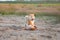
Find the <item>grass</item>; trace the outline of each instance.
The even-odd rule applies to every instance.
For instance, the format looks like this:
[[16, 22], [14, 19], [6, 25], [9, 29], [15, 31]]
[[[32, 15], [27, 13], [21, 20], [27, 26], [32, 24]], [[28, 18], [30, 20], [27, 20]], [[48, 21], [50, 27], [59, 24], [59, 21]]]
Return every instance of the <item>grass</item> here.
[[16, 12], [18, 13], [14, 12], [0, 12], [0, 15], [11, 15], [22, 16], [23, 14], [23, 16], [27, 14], [26, 12]]
[[7, 4], [5, 3], [0, 3], [1, 6], [1, 4], [4, 5], [28, 5], [32, 6], [30, 5], [36, 6], [40, 5], [45, 6], [60, 6], [60, 3], [53, 3], [55, 4], [51, 3], [49, 3], [45, 4], [47, 3], [37, 4], [27, 4], [19, 3], [21, 4], [17, 3], [19, 4], [15, 3], [17, 4], [10, 3], [12, 4], [8, 3]]
[[[60, 7], [60, 3], [45, 3], [33, 4], [35, 3], [31, 4], [30, 3], [28, 4], [24, 3], [26, 4], [22, 3], [0, 3], [0, 15], [11, 15], [24, 16], [29, 13], [31, 12], [28, 12], [23, 12], [25, 11], [21, 12], [19, 10], [20, 8], [24, 8], [25, 6], [26, 10], [28, 8], [30, 10], [45, 10], [47, 9], [43, 7], [51, 7], [57, 10], [60, 10], [60, 8], [57, 7]], [[46, 19], [46, 20], [50, 20], [51, 19], [56, 18], [57, 22], [56, 20], [55, 23], [60, 22], [59, 19], [60, 21], [60, 13], [51, 12], [32, 12], [33, 13], [36, 15], [34, 16], [41, 18], [42, 17], [43, 19], [43, 16], [47, 16]], [[18, 11], [20, 12], [15, 12]], [[42, 7], [42, 8], [41, 9], [41, 7]], [[54, 8], [55, 7], [57, 8]]]
[[34, 12], [36, 13], [32, 12], [27, 12], [29, 13], [25, 12], [0, 12], [0, 15], [15, 15], [20, 16], [24, 16], [30, 13], [34, 13], [36, 17], [43, 16], [56, 16], [60, 17], [60, 14], [54, 13], [42, 12]]
[[[53, 9], [53, 10], [56, 9], [57, 11], [60, 10], [60, 8], [57, 7], [60, 7], [60, 3], [55, 3], [55, 4], [52, 4], [50, 3], [50, 4], [22, 4], [22, 3], [18, 4], [16, 3], [16, 4], [13, 4], [12, 3], [10, 4], [9, 3], [7, 4], [6, 3], [4, 4], [4, 3], [0, 3], [0, 13], [9, 13], [10, 11], [12, 14], [13, 12], [18, 11], [20, 12], [19, 10], [21, 9], [23, 9], [22, 11], [24, 12], [23, 10], [25, 9], [25, 10], [32, 10], [33, 11], [33, 10], [37, 10], [38, 11], [39, 10], [40, 11], [40, 10], [47, 10], [47, 8], [49, 8], [50, 6], [51, 10]], [[53, 8], [55, 8], [53, 9]], [[45, 7], [46, 7], [46, 8]], [[23, 8], [24, 8], [24, 9]]]
[[[54, 25], [58, 23], [60, 23], [60, 15], [55, 13], [47, 13], [41, 12], [43, 13], [34, 13], [37, 19], [38, 18], [42, 18], [44, 20], [49, 20], [51, 24], [55, 24]], [[4, 13], [0, 13], [0, 15], [4, 16], [9, 15], [7, 16], [11, 15], [22, 16], [28, 15], [27, 14], [29, 13], [25, 12], [17, 12], [19, 13], [11, 12], [2, 12]], [[47, 23], [49, 23], [48, 21]]]
[[35, 2], [31, 1], [29, 2], [19, 1], [0, 1], [0, 3], [15, 3], [13, 4], [18, 3], [29, 4], [34, 4], [45, 3], [43, 4], [47, 3], [45, 4], [50, 3], [60, 3], [60, 1], [33, 1]]
[[60, 21], [60, 15], [56, 13], [45, 13], [41, 12], [43, 13], [37, 13], [35, 14], [37, 18], [42, 18], [44, 20], [48, 20], [52, 23], [50, 24], [55, 24], [53, 25], [60, 23], [59, 19]]

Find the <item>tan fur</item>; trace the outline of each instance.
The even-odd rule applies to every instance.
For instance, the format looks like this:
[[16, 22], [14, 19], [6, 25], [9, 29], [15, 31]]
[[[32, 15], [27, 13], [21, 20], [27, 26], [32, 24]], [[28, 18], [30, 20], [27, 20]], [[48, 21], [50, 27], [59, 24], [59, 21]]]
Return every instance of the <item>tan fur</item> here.
[[36, 28], [36, 27], [34, 23], [35, 18], [34, 14], [29, 14], [27, 18], [29, 19], [26, 20], [28, 25], [32, 25], [30, 27], [31, 30], [35, 30]]

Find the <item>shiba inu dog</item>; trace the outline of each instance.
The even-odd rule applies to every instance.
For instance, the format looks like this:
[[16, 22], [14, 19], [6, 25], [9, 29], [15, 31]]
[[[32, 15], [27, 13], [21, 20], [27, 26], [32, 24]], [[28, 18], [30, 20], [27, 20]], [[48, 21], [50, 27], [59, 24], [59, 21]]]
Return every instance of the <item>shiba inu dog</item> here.
[[29, 30], [34, 30], [38, 27], [35, 26], [35, 18], [34, 14], [30, 14], [25, 16], [26, 20], [25, 29], [29, 29], [27, 30], [31, 29]]

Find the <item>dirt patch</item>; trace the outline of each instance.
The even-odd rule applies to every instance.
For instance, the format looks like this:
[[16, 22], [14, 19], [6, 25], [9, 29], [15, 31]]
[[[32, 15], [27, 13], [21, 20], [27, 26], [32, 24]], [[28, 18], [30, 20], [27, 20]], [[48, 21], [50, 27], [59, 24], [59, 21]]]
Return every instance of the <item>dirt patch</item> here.
[[[51, 21], [50, 18], [48, 16], [44, 16], [40, 18], [36, 18], [36, 22], [35, 23], [36, 23], [36, 26], [37, 26], [38, 30], [30, 31], [30, 30], [23, 30], [22, 28], [24, 28], [25, 27], [25, 20], [24, 20], [25, 18], [23, 16], [0, 16], [0, 18], [1, 20], [0, 20], [0, 40], [60, 40], [59, 36], [60, 37], [60, 32], [59, 31], [60, 31], [59, 27], [60, 28], [60, 25], [59, 25], [60, 23], [57, 23], [57, 24], [53, 24], [53, 21], [55, 21], [55, 20], [53, 20], [53, 19], [55, 19], [54, 17]], [[47, 17], [49, 18], [49, 20], [46, 20]], [[53, 20], [53, 21], [52, 20]], [[52, 22], [51, 22], [52, 21]], [[59, 31], [58, 31], [59, 30]]]

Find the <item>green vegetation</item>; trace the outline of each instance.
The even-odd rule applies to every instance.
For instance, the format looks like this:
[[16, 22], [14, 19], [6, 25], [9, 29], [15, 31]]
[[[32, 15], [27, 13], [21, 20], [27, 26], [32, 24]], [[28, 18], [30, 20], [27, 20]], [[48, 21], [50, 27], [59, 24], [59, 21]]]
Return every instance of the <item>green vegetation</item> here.
[[9, 1], [0, 1], [0, 3], [15, 3], [13, 4], [18, 3], [29, 4], [43, 4], [41, 3], [45, 4], [54, 3], [60, 3], [60, 0], [41, 0], [37, 1], [39, 0], [34, 1], [32, 0], [31, 1], [25, 0], [27, 1], [22, 0], [18, 0], [12, 1], [13, 0]]
[[[42, 18], [44, 20], [50, 20], [50, 22], [50, 23], [56, 25], [54, 24], [60, 23], [60, 15], [56, 13], [45, 13], [41, 12], [43, 13], [36, 13], [38, 12], [34, 13], [37, 18]], [[25, 12], [17, 12], [19, 13], [11, 12], [0, 12], [1, 17], [2, 16], [4, 16], [9, 15], [7, 16], [11, 15], [22, 16], [28, 15], [27, 14], [29, 13]], [[49, 23], [49, 22], [45, 22], [48, 23]]]
[[15, 3], [13, 4], [18, 3], [29, 4], [34, 4], [45, 3], [43, 4], [52, 3], [60, 3], [60, 1], [33, 1], [35, 2], [31, 1], [30, 2], [28, 1], [29, 2], [25, 1], [0, 1], [0, 3]]
[[[60, 10], [60, 8], [58, 8], [60, 5], [60, 3], [50, 4], [21, 4], [23, 3], [19, 4], [8, 4], [1, 3], [0, 6], [1, 6], [0, 9], [0, 15], [25, 15], [29, 13], [28, 11], [28, 13], [23, 11], [24, 12], [19, 12], [20, 9], [19, 10], [18, 7], [19, 8], [23, 8], [26, 7], [26, 10], [28, 8], [30, 10], [45, 10], [47, 9], [43, 7], [54, 7], [52, 8], [57, 7], [56, 10]], [[60, 14], [58, 13], [50, 12], [52, 13], [46, 12], [32, 12], [36, 14], [36, 16], [40, 16], [44, 15], [49, 16], [57, 16], [55, 15], [59, 16], [58, 15], [60, 16]], [[16, 8], [16, 7], [14, 9], [14, 5], [15, 7], [16, 5], [18, 8]], [[40, 8], [41, 5], [42, 8]], [[19, 11], [17, 12], [14, 11]], [[18, 9], [18, 10], [17, 10], [15, 9]], [[6, 6], [7, 5], [7, 8]], [[4, 6], [4, 7], [3, 8], [3, 6]], [[6, 8], [5, 9], [5, 7], [6, 7]]]
[[[17, 2], [16, 4], [15, 3], [13, 4], [13, 3], [9, 3], [7, 2], [8, 4], [0, 3], [0, 15], [6, 16], [5, 15], [8, 15], [9, 16], [9, 15], [25, 16], [26, 14], [29, 14], [30, 12], [25, 12], [25, 11], [23, 11], [25, 7], [25, 9], [35, 11], [30, 13], [34, 13], [36, 17], [39, 17], [40, 18], [42, 17], [44, 20], [52, 20], [52, 21], [55, 20], [55, 22], [54, 23], [60, 23], [60, 12], [55, 13], [55, 11], [54, 12], [43, 12], [44, 10], [48, 10], [46, 8], [51, 8], [51, 9], [49, 9], [49, 11], [51, 11], [52, 10], [53, 11], [52, 9], [54, 8], [54, 9], [56, 9], [57, 11], [60, 10], [60, 3], [40, 3], [40, 4], [34, 4], [33, 2], [32, 4], [29, 3], [29, 4], [28, 3], [19, 3]], [[42, 10], [42, 12], [36, 12], [36, 11], [33, 10], [38, 10], [41, 11]], [[44, 15], [45, 19], [43, 18]], [[20, 8], [21, 8], [21, 11], [20, 11]], [[46, 7], [46, 8], [43, 7]], [[17, 3], [18, 3], [18, 4]], [[23, 10], [22, 10], [23, 9]], [[21, 12], [22, 11], [22, 12]], [[54, 19], [53, 19], [54, 18]]]
[[[0, 15], [14, 15], [21, 16], [22, 15], [23, 16], [28, 14], [30, 13], [24, 12], [0, 12]], [[37, 12], [33, 14], [35, 14], [35, 16], [60, 16], [60, 14], [56, 13], [52, 13], [42, 12], [41, 13]]]

